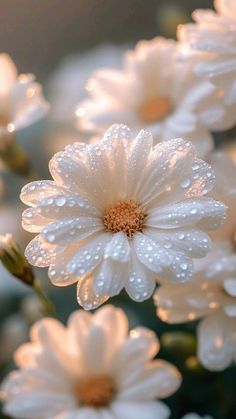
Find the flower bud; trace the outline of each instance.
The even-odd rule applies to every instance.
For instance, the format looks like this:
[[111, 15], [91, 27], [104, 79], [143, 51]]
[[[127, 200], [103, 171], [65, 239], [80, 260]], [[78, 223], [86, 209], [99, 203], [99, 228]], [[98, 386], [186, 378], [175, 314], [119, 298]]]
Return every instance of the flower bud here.
[[34, 274], [32, 269], [18, 245], [15, 242], [11, 234], [4, 235], [0, 235], [0, 259], [5, 268], [15, 277], [19, 279], [27, 285], [32, 287], [34, 284]]

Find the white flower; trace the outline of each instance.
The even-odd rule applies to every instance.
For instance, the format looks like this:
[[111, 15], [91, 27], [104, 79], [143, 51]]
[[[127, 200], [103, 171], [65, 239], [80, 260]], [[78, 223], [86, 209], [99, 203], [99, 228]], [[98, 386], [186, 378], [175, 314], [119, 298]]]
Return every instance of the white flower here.
[[69, 319], [67, 328], [57, 320], [48, 318], [39, 321], [31, 329], [31, 342], [20, 347], [15, 354], [15, 361], [20, 370], [12, 373], [7, 377], [2, 386], [2, 397], [5, 403], [4, 409], [5, 413], [15, 418], [34, 419], [96, 419], [116, 417], [116, 419], [167, 419], [170, 414], [168, 407], [164, 403], [154, 400], [167, 397], [175, 392], [179, 386], [181, 381], [180, 374], [174, 366], [162, 360], [151, 360], [159, 350], [159, 343], [154, 333], [144, 328], [138, 328], [131, 331], [129, 335], [127, 318], [122, 310], [109, 306], [101, 309], [92, 315], [83, 311], [74, 312]]
[[91, 98], [80, 103], [77, 110], [78, 122], [78, 129], [101, 133], [113, 123], [126, 123], [138, 132], [143, 126], [152, 133], [156, 142], [178, 137], [190, 140], [194, 142], [200, 156], [204, 157], [209, 150], [213, 148], [213, 141], [210, 130], [224, 129], [229, 126], [228, 121], [230, 110], [226, 108], [219, 93], [210, 82], [194, 77], [191, 63], [176, 63], [177, 42], [170, 40], [166, 40], [162, 38], [156, 38], [150, 41], [141, 41], [133, 51], [128, 51], [124, 57], [123, 70], [105, 69], [98, 70], [88, 82], [87, 86], [91, 94]]
[[229, 157], [225, 153], [217, 151], [212, 153], [208, 156], [208, 160], [212, 167], [214, 171], [216, 179], [213, 195], [214, 198], [225, 203], [228, 209], [227, 212], [227, 219], [225, 224], [219, 229], [211, 234], [211, 238], [215, 241], [221, 241], [219, 240], [234, 242], [236, 230], [236, 218], [235, 214], [236, 204], [236, 163]]
[[33, 74], [24, 74], [18, 75], [15, 65], [11, 59], [7, 54], [0, 54], [0, 135], [2, 136], [24, 128], [30, 125], [42, 117], [48, 110], [49, 106], [42, 95], [40, 84], [36, 83]]
[[86, 97], [86, 92], [85, 86], [89, 75], [99, 67], [107, 66], [110, 65], [115, 68], [119, 67], [121, 64], [121, 58], [124, 48], [120, 46], [105, 44], [84, 53], [76, 54], [71, 55], [63, 59], [56, 70], [51, 76], [48, 82], [49, 98], [52, 109], [51, 116], [60, 122], [71, 123], [75, 120], [75, 112], [77, 103]]
[[[196, 67], [197, 74], [201, 76], [207, 76], [217, 86], [222, 89], [221, 95], [225, 95], [225, 101], [227, 105], [236, 104], [236, 2], [233, 0], [215, 0], [215, 4], [216, 12], [212, 10], [196, 10], [193, 14], [193, 18], [196, 23], [192, 24], [181, 25], [178, 32], [178, 37], [182, 44], [181, 52], [181, 56], [191, 60], [194, 59]], [[232, 123], [236, 123], [235, 110], [228, 114], [228, 116]]]
[[55, 285], [64, 286], [78, 281], [78, 300], [86, 309], [90, 309], [102, 303], [110, 296], [116, 295], [124, 288], [133, 300], [142, 301], [150, 297], [154, 291], [156, 277], [159, 282], [165, 278], [175, 281], [186, 281], [192, 274], [192, 258], [200, 258], [206, 255], [211, 245], [210, 239], [204, 231], [217, 228], [225, 219], [225, 206], [206, 195], [214, 186], [214, 174], [209, 165], [196, 157], [196, 152], [190, 142], [179, 139], [162, 142], [153, 147], [152, 134], [142, 130], [137, 137], [133, 138], [128, 127], [121, 125], [114, 125], [105, 134], [99, 143], [93, 144], [76, 143], [54, 156], [50, 163], [50, 170], [54, 181], [41, 181], [30, 183], [23, 188], [21, 198], [24, 203], [33, 206], [23, 213], [23, 226], [27, 231], [40, 233], [26, 248], [26, 256], [33, 265], [41, 267], [49, 266], [49, 277]]
[[204, 366], [210, 370], [223, 370], [233, 362], [236, 362], [236, 254], [226, 245], [218, 247], [205, 259], [205, 264], [201, 264], [197, 270], [192, 281], [185, 284], [179, 284], [177, 288], [175, 284], [170, 285], [166, 284], [159, 288], [155, 296], [155, 300], [157, 307], [157, 312], [161, 319], [170, 323], [179, 323], [194, 320], [199, 318], [203, 318], [198, 327], [198, 356]]

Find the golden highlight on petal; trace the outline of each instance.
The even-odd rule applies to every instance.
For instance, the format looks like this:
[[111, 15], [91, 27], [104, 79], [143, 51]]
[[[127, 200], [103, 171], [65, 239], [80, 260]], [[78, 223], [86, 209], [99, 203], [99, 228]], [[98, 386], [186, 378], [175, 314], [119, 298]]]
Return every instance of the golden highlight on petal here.
[[146, 216], [142, 209], [140, 205], [135, 202], [131, 200], [127, 200], [123, 201], [119, 201], [106, 208], [103, 215], [103, 222], [107, 232], [108, 231], [114, 233], [123, 232], [130, 238], [137, 232], [142, 230], [144, 222]]
[[97, 408], [104, 407], [108, 405], [113, 399], [116, 393], [116, 386], [114, 381], [111, 377], [104, 375], [98, 375], [87, 378], [83, 379], [75, 386], [74, 390], [77, 398], [82, 405]]
[[138, 114], [141, 120], [146, 123], [150, 123], [164, 119], [167, 116], [171, 113], [173, 107], [171, 102], [168, 97], [164, 96], [161, 96], [154, 98], [147, 101], [142, 104], [138, 110]]

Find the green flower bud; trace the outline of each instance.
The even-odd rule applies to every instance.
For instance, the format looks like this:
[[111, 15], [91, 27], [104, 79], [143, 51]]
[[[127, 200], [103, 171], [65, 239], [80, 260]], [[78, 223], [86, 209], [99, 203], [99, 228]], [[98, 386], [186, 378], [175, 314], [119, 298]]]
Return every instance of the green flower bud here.
[[5, 235], [0, 235], [0, 259], [5, 268], [15, 277], [22, 281], [24, 283], [29, 286], [33, 286], [35, 280], [33, 271], [27, 260], [19, 247], [15, 242], [11, 234], [7, 234]]

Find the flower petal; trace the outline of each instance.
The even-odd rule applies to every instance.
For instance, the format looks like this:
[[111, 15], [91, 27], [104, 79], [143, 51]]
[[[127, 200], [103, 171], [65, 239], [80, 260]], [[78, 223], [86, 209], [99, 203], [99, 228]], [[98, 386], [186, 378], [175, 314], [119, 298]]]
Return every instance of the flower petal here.
[[103, 256], [105, 247], [111, 238], [111, 234], [107, 233], [99, 233], [88, 239], [86, 242], [82, 242], [80, 247], [75, 253], [68, 264], [67, 267], [68, 272], [75, 276], [82, 276], [89, 273], [93, 271], [99, 263]]
[[125, 287], [126, 291], [131, 298], [136, 301], [140, 302], [150, 298], [154, 291], [156, 284], [155, 279], [155, 275], [140, 262], [137, 257], [135, 253], [134, 249], [132, 249], [131, 256], [131, 260], [129, 264], [129, 277], [127, 278], [127, 282]]
[[128, 401], [130, 400], [134, 401], [135, 400], [139, 401], [142, 400], [151, 400], [155, 398], [164, 398], [169, 396], [175, 392], [179, 387], [181, 382], [181, 378], [180, 374], [176, 368], [169, 363], [165, 361], [161, 360], [155, 360], [148, 365], [142, 375], [132, 383], [129, 383], [128, 389], [123, 387], [119, 395], [119, 399]]
[[167, 266], [171, 263], [171, 259], [168, 252], [149, 238], [144, 234], [140, 233], [136, 233], [133, 238], [134, 248], [138, 258], [142, 264], [143, 264], [149, 269], [154, 272], [162, 272], [163, 268]]
[[114, 413], [115, 417], [125, 419], [134, 419], [132, 418], [139, 419], [168, 419], [170, 416], [170, 411], [168, 407], [164, 403], [157, 401], [144, 401], [142, 402], [138, 401], [132, 402], [134, 401], [119, 401], [112, 402], [111, 408]]
[[193, 198], [181, 202], [172, 204], [163, 208], [159, 208], [147, 217], [146, 224], [150, 227], [167, 229], [172, 228], [176, 228], [197, 226], [208, 230], [217, 228], [225, 221], [226, 215], [226, 208], [224, 204], [209, 198], [204, 198], [192, 199]]
[[121, 232], [114, 234], [110, 242], [106, 245], [104, 253], [104, 258], [106, 259], [110, 258], [115, 261], [119, 262], [124, 263], [128, 261], [130, 256], [130, 247], [128, 239], [126, 234], [122, 232]]
[[86, 216], [88, 217], [79, 217], [65, 218], [60, 221], [58, 221], [51, 223], [44, 227], [41, 233], [41, 237], [48, 243], [65, 246], [71, 243], [79, 241], [93, 234], [94, 233], [104, 229], [102, 222], [98, 218]]
[[117, 262], [111, 259], [107, 259], [103, 261], [94, 274], [93, 289], [96, 295], [100, 296], [109, 295], [110, 297], [119, 294], [123, 288], [125, 284], [125, 280], [128, 269], [127, 264]]
[[198, 356], [205, 368], [214, 371], [222, 371], [233, 362], [235, 354], [235, 320], [230, 318], [219, 312], [218, 314], [215, 314], [204, 319], [200, 324], [198, 330]]
[[83, 310], [90, 310], [94, 309], [98, 307], [110, 298], [109, 297], [108, 295], [104, 295], [100, 296], [96, 295], [93, 290], [93, 277], [89, 276], [80, 279], [77, 284], [77, 300], [80, 305], [85, 309]]
[[41, 236], [39, 235], [38, 235], [29, 243], [25, 250], [25, 255], [28, 260], [32, 265], [40, 267], [45, 267], [49, 266], [55, 253], [55, 247], [43, 241]]

